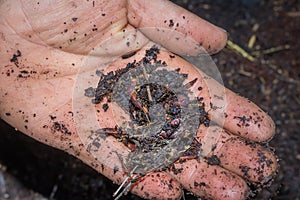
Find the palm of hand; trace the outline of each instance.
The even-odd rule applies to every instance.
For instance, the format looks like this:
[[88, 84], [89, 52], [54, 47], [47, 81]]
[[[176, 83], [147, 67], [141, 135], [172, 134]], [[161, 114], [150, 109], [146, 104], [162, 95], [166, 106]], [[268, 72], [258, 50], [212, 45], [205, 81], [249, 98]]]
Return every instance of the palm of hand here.
[[[66, 151], [82, 160], [117, 183], [121, 183], [124, 178], [122, 166], [119, 157], [111, 152], [116, 151], [121, 155], [128, 153], [127, 149], [111, 137], [101, 144], [101, 148], [92, 153], [88, 152], [82, 141], [82, 137], [87, 138], [90, 133], [84, 132], [79, 133], [74, 122], [73, 97], [73, 90], [79, 70], [85, 69], [94, 73], [94, 68], [89, 69], [86, 65], [88, 59], [88, 67], [113, 61], [109, 69], [115, 69], [143, 56], [143, 49], [127, 60], [117, 59], [120, 55], [151, 45], [148, 38], [154, 41], [160, 41], [157, 34], [137, 31], [133, 35], [134, 28], [151, 26], [155, 27], [174, 28], [170, 23], [166, 23], [180, 15], [180, 24], [177, 31], [188, 34], [212, 52], [218, 51], [224, 44], [226, 36], [223, 32], [179, 8], [175, 6], [174, 11], [166, 11], [164, 20], [151, 15], [155, 9], [166, 10], [170, 3], [155, 1], [145, 9], [145, 5], [138, 1], [119, 1], [83, 2], [55, 2], [48, 3], [42, 2], [36, 4], [27, 2], [22, 4], [3, 2], [1, 6], [1, 29], [1, 71], [0, 75], [1, 93], [1, 111], [0, 116], [12, 125], [26, 134], [44, 143]], [[208, 165], [206, 160], [197, 161], [192, 159], [182, 163], [176, 163], [174, 168], [181, 169], [181, 173], [156, 172], [149, 175], [133, 188], [133, 192], [147, 198], [156, 197], [165, 198], [170, 197], [177, 198], [181, 194], [180, 184], [197, 195], [215, 198], [242, 199], [246, 194], [248, 189], [243, 179], [239, 175], [249, 181], [257, 183], [267, 181], [273, 174], [276, 169], [276, 160], [272, 154], [259, 146], [247, 145], [239, 137], [229, 134], [219, 127], [215, 126], [210, 128], [201, 128], [197, 134], [198, 141], [202, 141], [212, 132], [218, 132], [214, 150], [210, 151], [207, 157], [215, 155], [219, 158], [220, 166]], [[228, 104], [225, 111], [228, 116], [225, 120], [225, 128], [233, 133], [254, 141], [264, 141], [273, 135], [273, 124], [270, 118], [252, 103], [226, 90]], [[181, 66], [185, 66], [184, 71], [202, 79], [203, 75], [195, 71], [192, 66], [179, 58], [171, 59], [168, 52], [162, 52], [159, 56], [175, 69]], [[244, 118], [234, 118], [238, 116], [244, 116], [248, 113], [258, 113], [256, 119], [261, 118], [259, 125], [250, 119], [248, 126], [237, 127], [236, 124]], [[100, 126], [107, 127], [112, 127], [115, 123], [111, 112], [104, 113], [99, 114]], [[210, 38], [206, 38], [203, 33], [197, 34], [193, 27], [194, 24], [203, 25]], [[169, 46], [171, 51], [176, 51], [168, 41], [163, 45]], [[104, 42], [113, 35], [116, 39], [112, 41]], [[212, 81], [212, 86], [218, 90], [219, 85]], [[115, 35], [120, 35], [125, 38], [119, 39]], [[207, 105], [212, 101], [207, 98]], [[210, 116], [218, 115], [217, 111]], [[157, 178], [151, 178], [155, 173]]]

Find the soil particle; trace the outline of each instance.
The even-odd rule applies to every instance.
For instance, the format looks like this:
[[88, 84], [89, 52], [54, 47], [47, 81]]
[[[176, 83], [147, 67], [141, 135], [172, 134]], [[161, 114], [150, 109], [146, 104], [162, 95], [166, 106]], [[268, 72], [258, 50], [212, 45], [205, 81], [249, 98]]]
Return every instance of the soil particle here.
[[52, 120], [56, 119], [56, 116], [52, 115], [49, 115], [50, 119]]
[[260, 159], [259, 160], [260, 165], [261, 164], [265, 163], [268, 167], [272, 164], [273, 164], [273, 161], [271, 159], [267, 159], [267, 157], [263, 154], [264, 153], [260, 151], [259, 150], [258, 155]]
[[247, 126], [245, 127], [250, 126], [249, 122], [251, 121], [252, 117], [253, 116], [248, 117], [248, 118], [245, 116], [240, 116], [242, 117], [238, 116], [234, 116], [233, 119], [238, 119], [239, 121], [239, 123], [235, 124], [239, 127]]
[[116, 165], [113, 170], [113, 173], [116, 174], [119, 170], [119, 169]]
[[174, 22], [173, 19], [170, 19], [169, 22], [169, 27], [173, 27], [174, 26]]
[[206, 183], [204, 182], [199, 182], [199, 183], [195, 181], [194, 182], [194, 186], [196, 187], [201, 186], [199, 187], [204, 186], [206, 186]]
[[172, 172], [176, 175], [182, 172], [183, 170], [183, 168], [176, 168], [174, 164], [172, 164], [170, 168]]
[[220, 164], [220, 160], [219, 159], [216, 155], [213, 155], [207, 158], [207, 160], [208, 164], [213, 165], [219, 165]]
[[86, 89], [85, 90], [85, 96], [90, 97], [94, 97], [95, 95], [95, 89], [91, 87], [90, 87]]
[[70, 135], [72, 134], [65, 125], [57, 121], [56, 121], [54, 122], [53, 123], [52, 128], [51, 128], [53, 132], [59, 132], [65, 134]]
[[11, 57], [10, 62], [14, 63], [17, 67], [19, 67], [19, 63], [18, 58], [22, 56], [22, 54], [20, 50], [17, 50], [17, 53], [13, 54], [12, 59]]
[[103, 104], [102, 108], [104, 111], [105, 113], [107, 111], [109, 107], [107, 103]]
[[239, 168], [240, 168], [242, 172], [244, 177], [249, 178], [250, 178], [250, 175], [248, 173], [250, 169], [248, 166], [239, 166]]
[[[131, 52], [133, 53], [126, 54], [121, 56], [122, 59], [127, 59], [135, 55], [137, 53], [135, 52]], [[128, 46], [131, 44], [129, 43], [127, 46]]]

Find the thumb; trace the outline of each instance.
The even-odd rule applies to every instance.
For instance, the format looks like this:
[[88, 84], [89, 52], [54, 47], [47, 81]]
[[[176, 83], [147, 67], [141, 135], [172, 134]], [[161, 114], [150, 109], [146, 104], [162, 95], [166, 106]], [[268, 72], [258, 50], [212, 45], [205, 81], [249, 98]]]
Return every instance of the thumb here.
[[154, 0], [150, 1], [140, 0], [129, 0], [128, 5], [128, 17], [129, 23], [135, 27], [140, 29], [140, 31], [153, 41], [162, 45], [171, 51], [178, 54], [185, 55], [194, 55], [200, 54], [206, 51], [210, 54], [218, 52], [226, 45], [227, 35], [226, 31], [202, 19], [188, 11], [178, 6], [171, 2], [162, 0]]

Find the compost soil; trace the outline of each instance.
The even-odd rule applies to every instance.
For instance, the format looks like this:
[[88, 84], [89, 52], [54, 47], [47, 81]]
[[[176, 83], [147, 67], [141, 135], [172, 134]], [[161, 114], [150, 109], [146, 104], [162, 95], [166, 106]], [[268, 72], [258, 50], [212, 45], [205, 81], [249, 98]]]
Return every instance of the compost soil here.
[[[260, 1], [256, 0], [224, 1], [219, 0], [213, 1], [178, 0], [174, 2], [198, 15], [227, 30], [229, 35], [229, 39], [249, 53], [256, 56], [256, 61], [251, 61], [232, 49], [226, 48], [216, 55], [212, 56], [222, 75], [225, 86], [256, 103], [272, 117], [276, 124], [276, 135], [270, 143], [275, 149], [280, 161], [279, 173], [271, 187], [264, 190], [254, 198], [259, 199], [300, 199], [300, 136], [299, 132], [300, 118], [300, 42], [298, 38], [300, 34], [300, 1], [293, 0]], [[112, 199], [111, 194], [119, 187], [81, 162], [65, 153], [42, 144], [24, 135], [0, 120], [0, 163], [5, 166], [5, 171], [16, 178], [24, 187], [41, 194], [47, 198], [80, 200], [85, 199]], [[135, 195], [129, 194], [122, 199], [141, 199]], [[191, 195], [186, 194], [186, 199], [197, 199]], [[255, 42], [249, 45], [250, 38], [256, 38]], [[42, 198], [33, 194], [32, 199]]]

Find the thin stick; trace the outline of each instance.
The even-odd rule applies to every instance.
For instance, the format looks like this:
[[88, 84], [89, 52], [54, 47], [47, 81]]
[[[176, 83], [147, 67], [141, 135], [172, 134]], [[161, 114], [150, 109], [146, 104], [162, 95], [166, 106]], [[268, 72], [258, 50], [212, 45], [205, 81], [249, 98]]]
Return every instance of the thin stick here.
[[128, 191], [132, 184], [131, 180], [123, 190], [114, 200], [117, 200], [123, 196], [123, 194], [126, 195]]
[[146, 86], [148, 98], [150, 102], [154, 101], [152, 99], [150, 88], [150, 87], [149, 85]]
[[254, 51], [252, 54], [256, 56], [259, 56], [261, 54], [265, 55], [268, 54], [276, 53], [280, 51], [287, 50], [289, 50], [291, 48], [290, 45], [286, 44], [287, 45], [283, 45], [275, 47], [271, 47], [271, 48], [259, 51]]
[[130, 177], [128, 176], [127, 176], [122, 183], [114, 193], [113, 192], [113, 197], [114, 197], [118, 194], [121, 189], [125, 184], [126, 182], [127, 184], [127, 180], [128, 181]]
[[145, 114], [146, 118], [149, 124], [151, 122], [149, 118], [148, 113], [146, 109], [146, 108], [143, 107], [142, 109]]
[[240, 54], [247, 59], [252, 62], [255, 61], [255, 58], [252, 56], [238, 45], [234, 43], [230, 40], [228, 40], [227, 43], [227, 47]]
[[[122, 195], [127, 193], [129, 191], [129, 187], [132, 185], [132, 181], [131, 181], [128, 183], [127, 183], [130, 178], [132, 178], [132, 176], [134, 172], [137, 168], [139, 166], [135, 166], [130, 172], [127, 177], [126, 177], [122, 183], [113, 195], [113, 197], [117, 196], [115, 199], [116, 200], [118, 200]], [[118, 196], [117, 195], [121, 189], [124, 185], [126, 185], [124, 189], [122, 191]]]
[[[150, 88], [148, 84], [146, 87], [146, 88], [149, 101], [152, 102], [152, 98]], [[145, 67], [143, 67], [142, 70], [143, 70], [143, 74], [147, 81], [148, 81], [149, 76], [148, 75], [145, 69]]]

